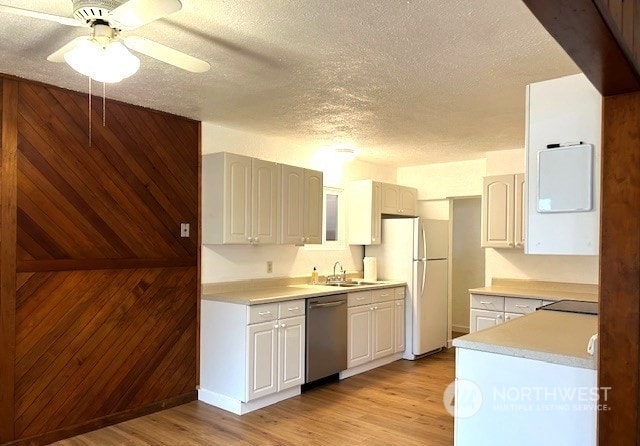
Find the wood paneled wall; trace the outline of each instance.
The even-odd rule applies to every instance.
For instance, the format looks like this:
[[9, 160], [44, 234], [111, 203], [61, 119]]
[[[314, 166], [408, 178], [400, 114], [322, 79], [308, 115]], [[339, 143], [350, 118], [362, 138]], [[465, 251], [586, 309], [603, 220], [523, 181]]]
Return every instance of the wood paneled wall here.
[[[187, 119], [112, 101], [106, 103], [106, 126], [102, 125], [102, 99], [93, 98], [91, 146], [89, 142], [88, 96], [32, 82], [5, 77], [3, 91], [3, 125], [0, 246], [1, 301], [0, 418], [0, 444], [14, 440], [42, 444], [89, 429], [195, 398], [197, 361], [198, 261], [198, 188], [200, 124]], [[180, 238], [180, 226], [182, 222], [191, 224], [190, 238]], [[12, 153], [12, 131], [15, 135]]]

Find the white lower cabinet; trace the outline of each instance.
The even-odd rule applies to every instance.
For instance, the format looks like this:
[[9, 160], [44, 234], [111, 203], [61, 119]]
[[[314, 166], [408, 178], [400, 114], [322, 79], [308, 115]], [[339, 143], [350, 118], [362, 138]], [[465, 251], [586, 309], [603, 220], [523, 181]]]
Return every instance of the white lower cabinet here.
[[247, 328], [247, 337], [249, 341], [248, 359], [247, 363], [248, 373], [247, 401], [303, 384], [304, 380], [304, 346], [305, 320], [304, 316], [290, 318], [279, 319], [274, 322], [269, 322], [250, 325]]
[[[405, 319], [404, 289], [387, 289], [349, 293], [348, 298], [349, 305], [348, 312], [348, 358], [347, 365], [348, 369], [365, 365], [379, 359], [389, 357], [395, 353], [400, 353], [404, 351], [405, 328], [404, 317]], [[401, 295], [403, 299], [395, 299]]]
[[472, 308], [470, 311], [470, 331], [471, 333], [495, 326], [504, 322], [503, 318], [504, 314], [503, 312], [492, 311], [475, 309]]
[[203, 300], [201, 310], [200, 377], [199, 400], [238, 414], [246, 413], [300, 393], [300, 386], [304, 383], [305, 369], [305, 299], [250, 306], [223, 302]]
[[470, 299], [470, 331], [471, 333], [495, 326], [502, 323], [510, 321], [535, 311], [545, 303], [551, 302], [540, 299], [525, 297], [514, 297], [474, 294], [471, 294]]

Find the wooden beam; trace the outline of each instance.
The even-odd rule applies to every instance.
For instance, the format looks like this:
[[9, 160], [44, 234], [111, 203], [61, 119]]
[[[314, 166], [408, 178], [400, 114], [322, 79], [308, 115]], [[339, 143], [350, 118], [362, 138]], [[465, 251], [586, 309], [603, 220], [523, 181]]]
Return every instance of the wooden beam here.
[[17, 150], [18, 140], [17, 131], [18, 109], [18, 81], [4, 79], [2, 83], [3, 92], [2, 123], [2, 145], [0, 179], [0, 349], [2, 353], [0, 357], [0, 422], [0, 444], [14, 439], [15, 403], [14, 393], [15, 389], [15, 372], [14, 367], [15, 353], [16, 262], [17, 180]]
[[640, 77], [631, 52], [627, 49], [621, 34], [615, 27], [615, 20], [606, 5], [600, 0], [523, 0], [526, 5], [546, 29], [563, 48], [603, 96], [622, 94], [640, 90]]
[[599, 417], [599, 445], [635, 445], [640, 443], [639, 429], [640, 425], [640, 248], [640, 126], [640, 93], [630, 94], [604, 98], [603, 111], [602, 195], [601, 222], [600, 289], [599, 332], [600, 343], [599, 366], [599, 386], [609, 388], [607, 401], [601, 400], [610, 410], [601, 411]]

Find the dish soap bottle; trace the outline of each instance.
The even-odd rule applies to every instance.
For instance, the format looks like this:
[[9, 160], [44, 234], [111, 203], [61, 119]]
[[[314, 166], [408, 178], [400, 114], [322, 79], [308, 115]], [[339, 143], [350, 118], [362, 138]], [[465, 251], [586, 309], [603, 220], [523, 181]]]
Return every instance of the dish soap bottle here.
[[313, 270], [311, 274], [311, 284], [318, 284], [318, 273], [316, 267], [313, 267]]

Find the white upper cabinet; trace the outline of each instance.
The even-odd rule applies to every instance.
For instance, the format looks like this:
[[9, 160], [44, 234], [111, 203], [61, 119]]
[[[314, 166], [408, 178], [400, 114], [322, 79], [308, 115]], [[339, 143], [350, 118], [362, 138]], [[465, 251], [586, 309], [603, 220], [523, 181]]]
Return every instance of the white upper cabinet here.
[[381, 240], [381, 183], [370, 180], [360, 180], [349, 183], [348, 192], [348, 203], [347, 207], [348, 219], [348, 243], [354, 245], [373, 245], [380, 244]]
[[523, 246], [523, 233], [524, 221], [523, 196], [524, 174], [502, 175], [484, 177], [483, 186], [481, 232], [481, 246], [496, 248], [519, 248]]
[[[251, 243], [259, 244], [275, 244], [278, 240], [278, 206], [279, 184], [279, 171], [276, 163], [255, 159], [251, 159], [252, 167], [252, 183], [251, 217]], [[232, 196], [235, 191], [232, 190]]]
[[278, 235], [278, 207], [279, 181], [277, 164], [248, 157], [229, 153], [222, 152], [203, 156], [202, 171], [202, 236], [204, 244], [241, 244], [276, 243]]
[[322, 172], [305, 169], [304, 174], [304, 189], [305, 193], [304, 202], [304, 216], [303, 227], [305, 240], [304, 244], [322, 244], [323, 198], [323, 176]]
[[322, 172], [314, 171], [224, 152], [202, 156], [202, 242], [206, 244], [289, 244], [322, 243], [322, 219], [323, 179]]
[[[527, 211], [525, 253], [532, 254], [598, 255], [599, 251], [600, 189], [600, 173], [602, 102], [602, 97], [583, 74], [579, 74], [532, 84], [527, 87], [527, 133], [526, 138]], [[560, 166], [561, 171], [566, 171], [568, 175], [591, 176], [592, 209], [590, 211], [538, 212], [538, 161], [539, 153], [546, 150], [548, 144], [563, 144], [579, 142], [593, 145], [592, 171], [588, 173], [584, 167], [581, 172], [576, 173], [576, 165]]]
[[381, 243], [381, 222], [382, 214], [406, 216], [411, 217], [417, 215], [417, 190], [413, 188], [377, 182], [370, 180], [358, 180], [350, 183], [347, 190], [348, 194], [348, 204], [347, 208], [348, 218], [348, 243], [354, 245], [375, 245]]
[[285, 165], [280, 165], [281, 171], [281, 191], [282, 195], [281, 208], [281, 244], [300, 244], [304, 243], [304, 223], [305, 189], [304, 168]]
[[406, 187], [393, 184], [381, 183], [382, 187], [381, 192], [381, 213], [384, 214], [410, 216], [417, 216], [417, 190], [414, 188]]

